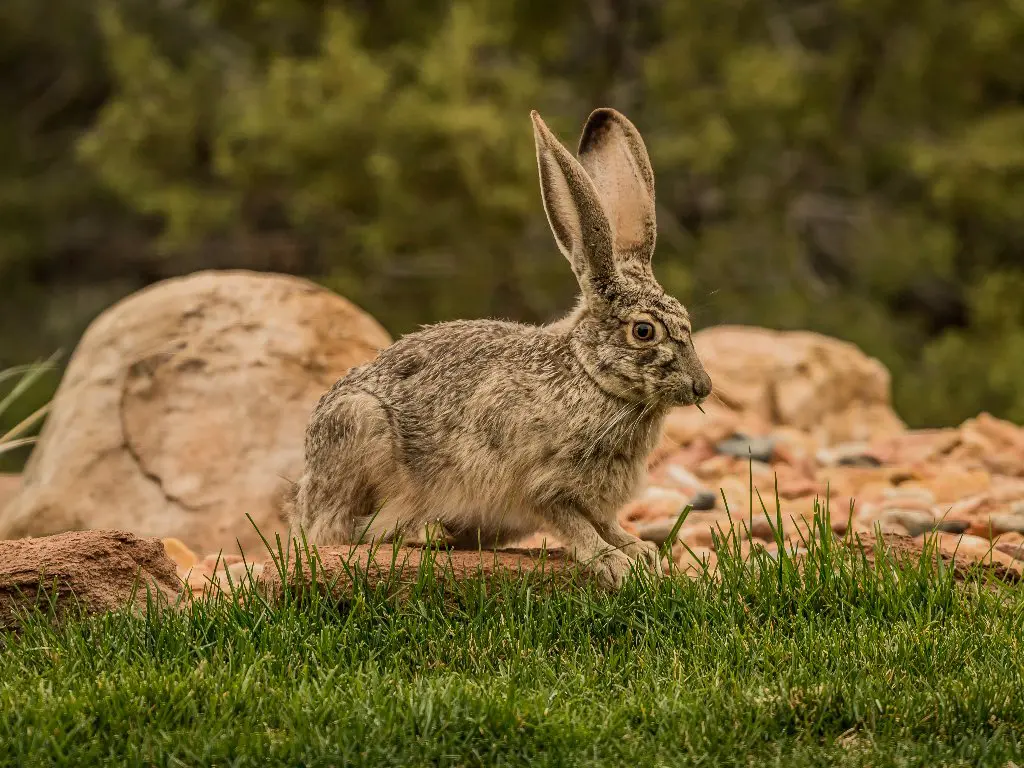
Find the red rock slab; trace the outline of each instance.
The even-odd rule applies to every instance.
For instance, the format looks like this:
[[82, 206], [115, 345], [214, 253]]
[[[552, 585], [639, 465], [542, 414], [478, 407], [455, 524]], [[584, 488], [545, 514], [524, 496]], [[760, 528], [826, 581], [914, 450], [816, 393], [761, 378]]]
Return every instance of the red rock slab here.
[[[530, 574], [552, 578], [561, 584], [571, 580], [574, 573], [586, 578], [561, 549], [504, 549], [495, 551], [461, 550], [442, 551], [412, 546], [393, 547], [389, 545], [375, 546], [363, 544], [354, 546], [317, 547], [317, 582], [322, 586], [330, 585], [332, 594], [342, 596], [351, 588], [353, 576], [373, 587], [383, 583], [402, 588], [413, 584], [420, 578], [421, 568], [432, 567], [435, 576], [442, 580], [482, 578], [486, 580], [497, 576]], [[301, 590], [310, 586], [311, 579], [306, 552], [296, 558], [294, 551], [288, 555], [287, 580], [290, 588]], [[257, 581], [259, 590], [270, 599], [280, 597], [283, 591], [282, 575], [275, 563], [267, 563]]]
[[1024, 563], [1015, 560], [1010, 556], [991, 547], [991, 543], [986, 541], [984, 548], [976, 541], [977, 537], [942, 534], [925, 537], [913, 537], [896, 534], [884, 534], [880, 537], [864, 533], [844, 538], [845, 543], [854, 547], [860, 546], [868, 563], [876, 563], [879, 548], [885, 558], [902, 564], [911, 565], [919, 563], [927, 545], [931, 556], [937, 563], [940, 559], [946, 568], [951, 568], [957, 580], [964, 580], [982, 571], [987, 571], [997, 579], [1010, 583], [1019, 583], [1024, 575]]
[[154, 597], [175, 600], [181, 587], [174, 562], [168, 557], [161, 541], [156, 538], [140, 538], [126, 531], [78, 531], [36, 538], [0, 541], [0, 627], [16, 626], [18, 612], [39, 600], [45, 608], [51, 600], [58, 618], [66, 614], [67, 609], [77, 606], [89, 614], [110, 611], [132, 606], [143, 610], [147, 603], [147, 586]]

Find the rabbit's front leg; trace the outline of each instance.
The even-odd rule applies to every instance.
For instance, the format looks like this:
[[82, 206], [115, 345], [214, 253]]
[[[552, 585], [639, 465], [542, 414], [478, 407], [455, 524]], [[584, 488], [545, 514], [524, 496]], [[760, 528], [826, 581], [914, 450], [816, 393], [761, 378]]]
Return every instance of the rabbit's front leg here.
[[614, 517], [609, 520], [595, 520], [594, 525], [597, 532], [605, 541], [614, 546], [654, 575], [663, 576], [664, 572], [660, 551], [654, 543], [640, 539], [624, 530]]
[[564, 506], [548, 511], [547, 516], [551, 523], [555, 533], [564, 541], [570, 557], [592, 573], [602, 587], [612, 589], [620, 588], [629, 574], [632, 563], [627, 555], [600, 537], [587, 515], [574, 506]]

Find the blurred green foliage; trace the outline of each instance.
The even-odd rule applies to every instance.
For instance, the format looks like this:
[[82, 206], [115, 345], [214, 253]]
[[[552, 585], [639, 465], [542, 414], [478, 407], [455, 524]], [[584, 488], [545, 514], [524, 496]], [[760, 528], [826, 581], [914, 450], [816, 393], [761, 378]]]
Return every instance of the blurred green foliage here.
[[659, 231], [656, 271], [666, 287], [690, 305], [698, 326], [727, 322], [817, 330], [851, 340], [881, 359], [893, 372], [897, 410], [913, 425], [950, 424], [983, 410], [1024, 423], [1024, 1], [959, 4], [927, 0], [466, 0], [102, 0], [4, 0], [0, 13], [0, 368], [71, 348], [88, 322], [114, 300], [155, 280], [211, 266], [305, 273], [369, 309], [396, 335], [429, 322], [455, 317], [496, 316], [548, 320], [568, 308], [576, 285], [547, 230], [538, 192], [529, 110], [537, 107], [570, 148], [591, 108], [611, 104], [631, 116], [647, 139], [657, 178]]

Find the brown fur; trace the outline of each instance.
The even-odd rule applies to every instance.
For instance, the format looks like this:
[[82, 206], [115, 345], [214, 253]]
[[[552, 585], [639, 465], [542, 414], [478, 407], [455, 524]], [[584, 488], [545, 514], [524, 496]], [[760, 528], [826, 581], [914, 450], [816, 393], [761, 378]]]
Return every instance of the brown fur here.
[[[350, 372], [319, 400], [306, 431], [306, 469], [295, 489], [292, 523], [312, 542], [326, 545], [417, 534], [436, 521], [455, 545], [501, 545], [542, 529], [553, 533], [608, 586], [620, 586], [633, 559], [655, 573], [662, 567], [655, 547], [623, 531], [615, 513], [637, 490], [667, 409], [708, 397], [712, 385], [693, 348], [687, 310], [659, 286], [649, 267], [654, 248], [654, 180], [644, 144], [634, 125], [613, 109], [599, 109], [587, 120], [577, 160], [561, 145], [534, 111], [533, 117], [543, 204], [557, 243], [576, 273], [582, 294], [573, 312], [546, 327], [490, 320], [445, 322], [403, 336], [368, 365]], [[637, 322], [649, 322], [656, 330], [651, 340], [638, 340], [632, 329]]]

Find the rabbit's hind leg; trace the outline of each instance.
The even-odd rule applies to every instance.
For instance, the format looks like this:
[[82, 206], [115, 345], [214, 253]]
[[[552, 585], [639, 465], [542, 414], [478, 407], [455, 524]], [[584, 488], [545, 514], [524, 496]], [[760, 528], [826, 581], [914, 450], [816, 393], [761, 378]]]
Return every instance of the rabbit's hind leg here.
[[379, 514], [396, 482], [399, 473], [394, 465], [393, 438], [387, 417], [376, 397], [360, 392], [342, 393], [314, 414], [307, 435], [306, 468], [297, 485], [293, 528], [301, 527], [308, 542], [323, 545], [356, 543], [362, 532], [358, 524]]

